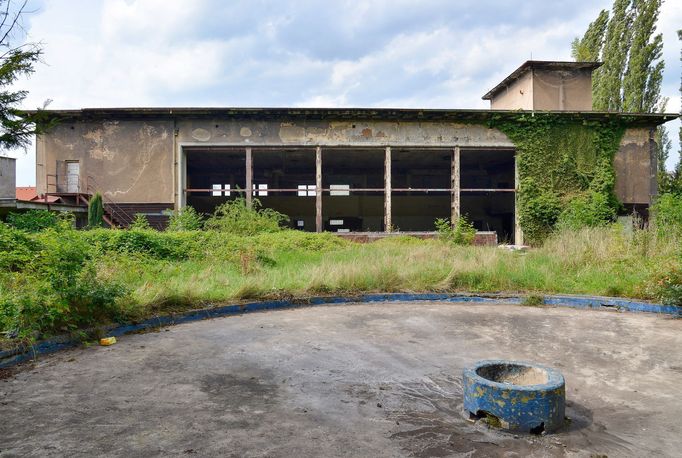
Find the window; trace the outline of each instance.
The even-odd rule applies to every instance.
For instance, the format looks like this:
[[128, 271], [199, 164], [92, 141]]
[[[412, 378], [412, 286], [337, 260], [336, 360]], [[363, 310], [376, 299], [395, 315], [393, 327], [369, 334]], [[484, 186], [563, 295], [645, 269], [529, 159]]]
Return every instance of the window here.
[[211, 191], [211, 195], [214, 196], [225, 196], [229, 197], [231, 195], [230, 191], [231, 187], [230, 184], [220, 185], [222, 184], [213, 184], [212, 187], [213, 191]]
[[268, 195], [267, 188], [268, 190], [268, 185], [266, 184], [253, 184], [253, 189], [256, 191], [253, 191], [253, 195], [256, 196], [263, 197], [267, 197]]
[[298, 196], [316, 196], [316, 185], [299, 185], [297, 186], [298, 190]]
[[350, 185], [335, 184], [331, 184], [330, 187], [330, 195], [333, 196], [349, 196]]

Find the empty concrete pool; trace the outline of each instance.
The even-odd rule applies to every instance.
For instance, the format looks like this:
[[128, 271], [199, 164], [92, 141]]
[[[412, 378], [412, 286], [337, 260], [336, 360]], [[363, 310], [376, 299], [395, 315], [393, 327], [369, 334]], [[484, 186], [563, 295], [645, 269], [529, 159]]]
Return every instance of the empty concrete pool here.
[[[680, 428], [682, 389], [682, 320], [655, 315], [555, 308], [535, 308], [501, 304], [466, 304], [435, 302], [336, 305], [263, 312], [185, 324], [155, 332], [122, 337], [115, 346], [77, 349], [52, 355], [12, 372], [4, 371], [0, 384], [0, 456], [141, 456], [193, 454], [197, 456], [502, 456], [592, 456], [675, 456], [682, 447]], [[493, 359], [529, 360], [560, 370], [566, 381], [566, 415], [571, 421], [558, 432], [545, 436], [505, 433], [471, 421], [464, 413], [462, 370], [476, 361]]]

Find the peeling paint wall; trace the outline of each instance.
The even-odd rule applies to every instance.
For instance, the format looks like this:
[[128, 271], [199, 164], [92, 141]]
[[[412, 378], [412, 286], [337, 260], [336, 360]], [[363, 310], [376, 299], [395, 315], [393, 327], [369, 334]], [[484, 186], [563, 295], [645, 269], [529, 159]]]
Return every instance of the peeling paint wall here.
[[339, 145], [394, 146], [443, 146], [448, 145], [513, 147], [511, 143], [504, 134], [494, 129], [489, 129], [485, 126], [443, 122], [329, 121], [287, 121], [219, 120], [178, 120], [178, 141], [183, 144], [232, 144], [248, 146], [265, 145], [284, 145], [335, 146]]
[[656, 172], [657, 168], [653, 136], [654, 129], [645, 128], [627, 129], [621, 141], [620, 147], [614, 158], [614, 165], [616, 176], [615, 194], [620, 201], [627, 204], [650, 204], [652, 196], [657, 194], [657, 181]]
[[37, 192], [65, 192], [66, 182], [65, 177], [67, 161], [80, 161], [80, 192], [101, 191], [105, 197], [117, 202], [143, 203], [158, 202], [174, 202], [174, 186], [173, 121], [111, 121], [63, 123], [41, 137], [37, 143]]
[[[348, 121], [299, 120], [230, 119], [129, 120], [85, 121], [61, 124], [37, 140], [37, 184], [39, 193], [65, 191], [66, 161], [80, 161], [81, 186], [83, 192], [102, 191], [107, 199], [124, 203], [176, 203], [175, 190], [177, 171], [175, 164], [175, 144], [185, 147], [211, 145], [266, 146], [290, 145], [295, 146], [424, 146], [513, 147], [511, 141], [499, 131], [485, 126], [450, 122]], [[655, 160], [653, 156], [651, 128], [636, 128], [627, 130], [615, 159], [617, 196], [625, 203], [649, 203], [651, 194], [656, 192]]]

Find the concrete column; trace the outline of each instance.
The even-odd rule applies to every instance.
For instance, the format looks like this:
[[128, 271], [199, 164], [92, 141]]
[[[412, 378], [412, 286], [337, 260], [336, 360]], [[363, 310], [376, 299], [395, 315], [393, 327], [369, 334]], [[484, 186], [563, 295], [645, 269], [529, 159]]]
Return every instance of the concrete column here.
[[520, 185], [519, 180], [518, 161], [518, 157], [515, 153], [515, 191], [514, 198], [515, 196], [514, 221], [514, 234], [515, 232], [514, 243], [517, 245], [523, 245], [523, 233], [522, 229], [520, 225], [519, 211], [519, 202], [518, 204], [519, 196], [519, 189]]
[[451, 165], [451, 225], [455, 225], [460, 216], [460, 149], [457, 145], [453, 150]]
[[321, 147], [317, 146], [316, 149], [316, 217], [316, 232], [322, 232], [323, 228], [322, 219], [322, 152]]
[[253, 176], [252, 155], [252, 151], [251, 147], [247, 147], [246, 150], [246, 196], [245, 198], [248, 209], [252, 207], [253, 183]]
[[384, 176], [385, 180], [384, 199], [384, 223], [386, 232], [392, 232], [392, 226], [391, 213], [392, 213], [391, 202], [391, 147], [387, 146], [385, 150], [385, 171]]

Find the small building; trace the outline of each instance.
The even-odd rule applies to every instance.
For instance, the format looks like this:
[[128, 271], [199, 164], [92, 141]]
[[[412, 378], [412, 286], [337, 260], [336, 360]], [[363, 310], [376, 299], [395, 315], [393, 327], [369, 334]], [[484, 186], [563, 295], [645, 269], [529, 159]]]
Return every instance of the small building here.
[[248, 203], [257, 198], [263, 205], [290, 216], [292, 227], [306, 231], [331, 231], [350, 234], [400, 231], [411, 233], [433, 232], [435, 218], [455, 218], [465, 213], [478, 230], [492, 233], [501, 241], [521, 243], [522, 233], [517, 212], [519, 182], [516, 145], [498, 126], [500, 121], [516, 122], [521, 112], [532, 116], [546, 114], [579, 123], [604, 123], [618, 118], [626, 128], [613, 161], [616, 177], [615, 193], [628, 211], [647, 208], [656, 192], [656, 160], [653, 137], [655, 127], [676, 115], [603, 113], [591, 111], [591, 73], [599, 63], [550, 62], [528, 61], [483, 97], [491, 102], [491, 109], [269, 108], [91, 108], [47, 111], [59, 123], [38, 139], [36, 147], [37, 192], [44, 196], [57, 196], [74, 204], [85, 202], [94, 191], [102, 192], [108, 216], [115, 224], [127, 225], [136, 213], [146, 214], [153, 225], [164, 226], [165, 211], [190, 205], [200, 212], [209, 213], [220, 203], [243, 196]]
[[65, 212], [71, 212], [75, 214], [77, 223], [81, 225], [87, 210], [85, 206], [76, 204], [64, 203], [59, 196], [44, 194], [41, 198], [37, 195], [35, 187], [16, 187], [16, 158], [0, 156], [0, 220], [11, 212], [22, 212], [30, 210], [43, 210]]

